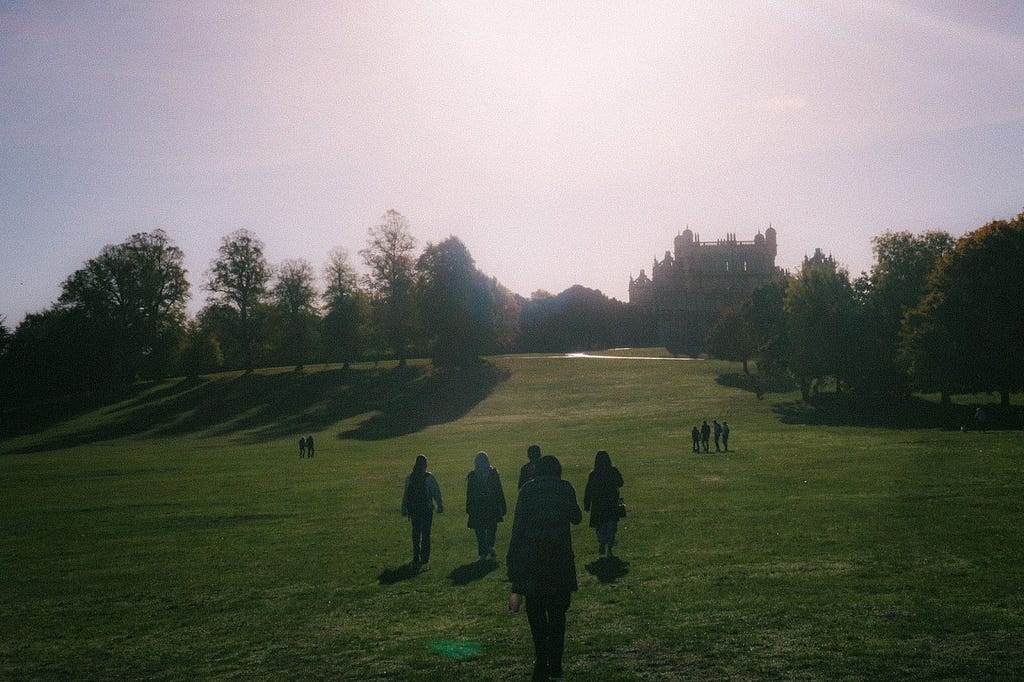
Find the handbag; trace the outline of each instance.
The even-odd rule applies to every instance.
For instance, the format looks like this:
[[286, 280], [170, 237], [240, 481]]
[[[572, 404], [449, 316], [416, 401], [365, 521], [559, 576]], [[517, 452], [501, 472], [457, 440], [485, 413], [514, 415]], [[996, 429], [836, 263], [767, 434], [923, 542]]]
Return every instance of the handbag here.
[[620, 497], [617, 505], [617, 509], [618, 517], [622, 518], [626, 517], [627, 513], [626, 505], [625, 504], [624, 499]]

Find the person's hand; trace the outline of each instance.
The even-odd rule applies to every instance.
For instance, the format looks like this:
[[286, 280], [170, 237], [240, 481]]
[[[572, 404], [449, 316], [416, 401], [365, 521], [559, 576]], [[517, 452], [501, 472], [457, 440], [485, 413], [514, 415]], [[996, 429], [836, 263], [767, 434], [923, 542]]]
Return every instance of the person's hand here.
[[515, 593], [511, 593], [509, 598], [508, 607], [509, 612], [515, 614], [519, 612], [521, 607], [522, 599], [521, 595]]

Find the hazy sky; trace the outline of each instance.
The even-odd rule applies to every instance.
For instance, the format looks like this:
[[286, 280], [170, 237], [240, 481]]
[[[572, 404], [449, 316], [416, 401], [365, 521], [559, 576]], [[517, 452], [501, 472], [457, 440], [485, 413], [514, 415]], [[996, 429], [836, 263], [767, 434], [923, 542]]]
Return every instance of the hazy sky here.
[[320, 270], [331, 247], [346, 247], [358, 268], [368, 229], [391, 207], [408, 217], [420, 247], [455, 234], [465, 242], [480, 269], [521, 295], [581, 284], [625, 301], [629, 278], [660, 258], [687, 224], [707, 240], [731, 233], [748, 240], [771, 224], [778, 230], [780, 266], [794, 269], [817, 246], [829, 251], [855, 275], [872, 265], [870, 238], [887, 230], [945, 230], [957, 235], [1024, 210], [1024, 2], [897, 2], [509, 2], [24, 2], [0, 0], [0, 310], [10, 327], [56, 300], [63, 280], [107, 244], [121, 243], [132, 233], [163, 228], [185, 252], [195, 311], [206, 299], [201, 284], [222, 237], [244, 226], [264, 240], [268, 261], [304, 257]]

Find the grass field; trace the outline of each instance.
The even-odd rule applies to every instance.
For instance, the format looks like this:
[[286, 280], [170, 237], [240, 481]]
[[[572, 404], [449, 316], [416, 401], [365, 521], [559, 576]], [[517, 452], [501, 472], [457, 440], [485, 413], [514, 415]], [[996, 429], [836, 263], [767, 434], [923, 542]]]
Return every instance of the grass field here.
[[[425, 365], [287, 370], [172, 381], [146, 388], [129, 400], [49, 424], [42, 432], [0, 440], [0, 629], [0, 679], [295, 679], [496, 680], [529, 678], [532, 651], [525, 614], [508, 615], [504, 562], [476, 564], [474, 537], [464, 514], [465, 477], [478, 450], [486, 450], [501, 473], [511, 507], [519, 467], [531, 442], [558, 456], [580, 496], [596, 450], [607, 449], [623, 474], [629, 515], [620, 525], [619, 563], [598, 562], [594, 534], [584, 521], [573, 534], [581, 585], [569, 613], [566, 680], [787, 679], [1024, 679], [1024, 434], [1019, 430], [962, 433], [954, 428], [889, 428], [853, 418], [856, 427], [793, 407], [799, 395], [774, 393], [759, 401], [735, 379], [739, 365], [706, 361], [516, 356], [453, 375], [434, 374]], [[425, 453], [446, 497], [447, 513], [434, 517], [434, 553], [427, 571], [410, 570], [409, 524], [398, 512], [402, 483], [417, 453]], [[689, 428], [715, 416], [733, 427], [730, 454], [691, 454]], [[297, 438], [310, 433], [317, 439], [316, 459], [298, 459]], [[499, 554], [504, 553], [510, 526], [510, 518], [498, 530]]]

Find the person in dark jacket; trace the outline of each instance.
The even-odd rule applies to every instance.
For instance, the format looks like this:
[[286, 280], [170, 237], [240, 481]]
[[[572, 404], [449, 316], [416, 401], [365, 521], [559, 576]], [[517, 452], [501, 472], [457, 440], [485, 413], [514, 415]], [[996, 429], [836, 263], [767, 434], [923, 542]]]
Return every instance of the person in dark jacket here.
[[507, 512], [506, 502], [498, 472], [489, 462], [486, 452], [480, 451], [475, 457], [474, 468], [467, 476], [466, 510], [468, 517], [467, 526], [475, 531], [477, 540], [478, 557], [481, 562], [489, 557], [494, 558], [496, 554], [494, 547], [497, 524], [502, 521]]
[[691, 431], [692, 445], [692, 452], [700, 452], [701, 435], [700, 431], [697, 426], [694, 426]]
[[703, 450], [706, 454], [709, 450], [709, 444], [711, 429], [706, 420], [704, 420], [701, 426], [700, 434], [701, 436], [701, 441], [703, 448]]
[[527, 450], [528, 462], [521, 467], [518, 484], [520, 490], [524, 484], [535, 476], [536, 467], [537, 463], [542, 456], [540, 447], [537, 445], [530, 445]]
[[604, 555], [606, 551], [609, 557], [613, 556], [612, 548], [615, 544], [619, 514], [620, 489], [624, 483], [619, 470], [613, 466], [609, 454], [602, 449], [596, 453], [593, 471], [589, 475], [584, 496], [584, 510], [590, 512], [590, 526], [595, 529], [599, 545], [599, 554]]
[[507, 572], [513, 587], [508, 607], [515, 613], [524, 597], [535, 651], [534, 680], [561, 677], [567, 612], [572, 594], [578, 587], [572, 544], [571, 524], [577, 524], [583, 519], [574, 488], [569, 482], [561, 480], [561, 464], [555, 457], [548, 455], [539, 460], [535, 477], [526, 483], [520, 491], [515, 510], [511, 537], [507, 558]]
[[410, 517], [412, 524], [413, 564], [428, 564], [431, 550], [431, 528], [435, 503], [438, 513], [443, 513], [444, 509], [439, 486], [432, 473], [427, 470], [427, 458], [421, 454], [416, 457], [412, 472], [405, 479], [401, 509], [402, 515]]

